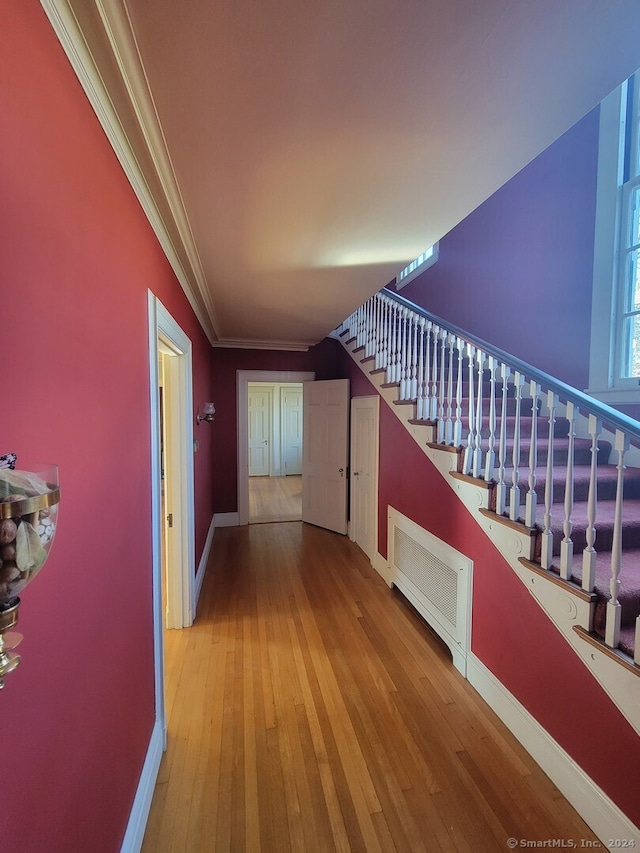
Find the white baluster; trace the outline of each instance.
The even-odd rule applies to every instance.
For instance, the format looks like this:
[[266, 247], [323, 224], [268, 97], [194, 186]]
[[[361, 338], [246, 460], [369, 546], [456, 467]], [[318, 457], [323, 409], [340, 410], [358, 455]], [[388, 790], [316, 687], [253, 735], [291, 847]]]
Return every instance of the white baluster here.
[[572, 403], [568, 401], [566, 415], [569, 421], [568, 454], [565, 490], [563, 530], [564, 536], [561, 543], [560, 564], [560, 576], [567, 581], [571, 575], [573, 556], [573, 542], [571, 538], [572, 528], [573, 499], [574, 487], [574, 452], [575, 424], [579, 409]]
[[487, 366], [489, 373], [489, 405], [488, 428], [489, 432], [488, 441], [488, 448], [486, 454], [484, 476], [486, 482], [494, 480], [495, 471], [496, 407], [496, 376], [497, 360], [492, 356], [488, 356], [487, 361]]
[[481, 439], [483, 414], [482, 410], [483, 400], [483, 384], [484, 354], [479, 348], [476, 352], [477, 384], [476, 407], [473, 435], [473, 453], [472, 476], [479, 479], [482, 469], [482, 437]]
[[393, 317], [393, 306], [390, 299], [386, 298], [385, 301], [386, 325], [385, 338], [385, 350], [384, 363], [383, 365], [388, 372], [391, 364], [392, 354]]
[[463, 388], [463, 349], [464, 343], [461, 338], [456, 337], [457, 361], [456, 398], [456, 406], [452, 442], [455, 447], [460, 447], [462, 443], [462, 437], [463, 415], [462, 410]]
[[529, 466], [528, 489], [525, 504], [525, 525], [531, 528], [535, 527], [537, 504], [536, 481], [537, 453], [537, 419], [540, 391], [540, 387], [536, 382], [530, 381], [530, 394], [532, 402], [531, 427], [531, 431], [529, 453]]
[[514, 372], [515, 406], [515, 421], [513, 441], [512, 462], [512, 484], [510, 489], [509, 516], [511, 520], [517, 521], [520, 515], [520, 498], [519, 475], [521, 423], [521, 412], [522, 390], [524, 380], [524, 376], [518, 372]]
[[468, 429], [467, 444], [464, 455], [463, 464], [463, 473], [469, 475], [473, 472], [473, 459], [475, 420], [474, 368], [475, 348], [471, 344], [467, 344], [467, 352], [469, 373], [468, 390]]
[[441, 329], [440, 334], [440, 369], [438, 387], [437, 441], [440, 443], [445, 443], [446, 437], [445, 410], [445, 380], [446, 358], [446, 342], [448, 335], [445, 329]]
[[371, 332], [370, 354], [374, 360], [374, 366], [377, 358], [378, 342], [378, 302], [377, 295], [373, 296], [370, 301], [371, 305], [371, 321], [372, 325]]
[[375, 367], [376, 370], [383, 368], [385, 365], [384, 360], [384, 356], [386, 344], [386, 307], [384, 298], [378, 295], [379, 315], [378, 344], [378, 351], [376, 356]]
[[374, 358], [374, 368], [377, 368], [379, 363], [381, 344], [381, 314], [382, 306], [381, 306], [379, 294], [374, 295], [374, 307], [373, 311], [374, 319], [374, 327], [373, 338], [374, 348], [373, 352]]
[[389, 364], [387, 368], [387, 383], [395, 383], [399, 374], [398, 367], [399, 320], [399, 307], [395, 303], [391, 305], [390, 328], [390, 355]]
[[430, 419], [436, 422], [438, 413], [437, 411], [438, 401], [438, 345], [440, 333], [440, 329], [437, 325], [433, 324], [432, 329], [432, 353], [431, 376], [431, 391], [430, 395], [431, 405]]
[[602, 427], [602, 421], [593, 415], [589, 415], [588, 422], [588, 432], [592, 439], [590, 476], [587, 507], [586, 547], [583, 551], [582, 584], [583, 589], [590, 592], [594, 589], [595, 585], [597, 554], [595, 548], [596, 532], [595, 523], [597, 511], [597, 470], [598, 440]]
[[447, 335], [448, 351], [448, 365], [447, 376], [445, 430], [445, 442], [449, 445], [453, 443], [453, 390], [454, 350], [455, 336], [451, 334]]
[[413, 334], [411, 366], [411, 380], [409, 394], [409, 399], [417, 399], [418, 375], [418, 331], [420, 319], [418, 315], [411, 313], [411, 322]]
[[508, 382], [510, 375], [510, 368], [503, 363], [500, 367], [500, 372], [502, 384], [501, 405], [501, 418], [499, 448], [499, 458], [498, 479], [496, 487], [496, 514], [503, 515], [506, 510], [506, 497], [507, 489], [505, 472], [506, 450], [507, 420], [507, 406]]
[[617, 479], [613, 539], [611, 557], [611, 571], [610, 589], [611, 599], [607, 602], [605, 632], [605, 643], [612, 648], [616, 648], [619, 643], [621, 616], [621, 606], [618, 599], [620, 584], [619, 576], [621, 570], [622, 548], [622, 526], [623, 504], [624, 470], [625, 470], [624, 457], [629, 448], [629, 437], [620, 430], [616, 430], [614, 448], [618, 452]]
[[407, 329], [407, 321], [408, 309], [404, 308], [401, 313], [400, 324], [401, 331], [400, 335], [399, 362], [400, 369], [399, 376], [400, 387], [399, 394], [399, 399], [406, 399], [406, 392], [407, 388], [406, 383], [407, 357], [407, 343], [406, 339]]
[[430, 420], [432, 416], [431, 376], [432, 329], [433, 325], [431, 320], [427, 320], [425, 327], [425, 376], [424, 380], [425, 390], [425, 400], [423, 406], [423, 419]]
[[544, 569], [550, 569], [553, 557], [552, 511], [554, 487], [553, 483], [554, 469], [553, 455], [554, 451], [555, 416], [558, 402], [558, 396], [550, 391], [547, 394], [547, 405], [549, 412], [549, 426], [548, 451], [546, 469], [545, 496], [545, 510], [543, 522], [543, 531], [541, 535], [541, 564]]
[[387, 301], [385, 297], [380, 298], [381, 322], [380, 342], [378, 359], [376, 365], [376, 369], [386, 369], [387, 365], [388, 351], [388, 310]]
[[417, 388], [416, 399], [416, 418], [419, 420], [423, 419], [424, 415], [425, 392], [424, 385], [424, 357], [425, 329], [426, 321], [424, 317], [419, 317], [419, 326], [418, 363]]
[[371, 353], [371, 331], [372, 327], [371, 316], [371, 304], [369, 300], [365, 305], [365, 341], [364, 345], [365, 349], [364, 355], [366, 359]]

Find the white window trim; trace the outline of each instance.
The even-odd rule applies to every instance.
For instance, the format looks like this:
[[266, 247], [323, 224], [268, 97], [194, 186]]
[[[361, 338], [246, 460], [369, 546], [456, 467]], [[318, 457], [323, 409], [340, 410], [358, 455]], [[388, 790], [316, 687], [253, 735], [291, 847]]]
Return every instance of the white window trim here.
[[600, 121], [594, 249], [589, 379], [589, 387], [585, 390], [595, 398], [611, 405], [640, 402], [640, 379], [618, 379], [617, 325], [620, 295], [619, 280], [619, 246], [622, 206], [624, 163], [624, 144], [626, 116], [627, 86], [626, 81], [606, 98], [600, 105]]
[[396, 276], [395, 285], [396, 291], [399, 291], [411, 281], [424, 272], [438, 260], [439, 252], [439, 243], [437, 242], [422, 253]]
[[599, 141], [591, 319], [591, 339], [588, 394], [610, 405], [640, 402], [640, 378], [620, 378], [621, 342], [619, 317], [622, 310], [623, 288], [620, 266], [620, 248], [623, 212], [628, 201], [629, 182], [624, 186], [625, 150], [625, 135], [627, 116], [627, 84], [625, 81], [600, 104], [600, 124]]

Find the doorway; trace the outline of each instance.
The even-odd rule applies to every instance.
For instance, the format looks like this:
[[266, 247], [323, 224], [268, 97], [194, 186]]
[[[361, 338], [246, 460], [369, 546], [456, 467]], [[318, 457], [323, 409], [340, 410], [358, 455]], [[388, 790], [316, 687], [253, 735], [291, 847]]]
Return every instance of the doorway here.
[[[166, 739], [166, 722], [164, 698], [164, 648], [163, 635], [165, 628], [179, 628], [191, 626], [194, 616], [194, 585], [195, 572], [192, 365], [191, 341], [156, 297], [149, 291], [148, 295], [151, 438], [151, 499], [152, 545], [154, 648], [156, 698], [156, 722]], [[163, 573], [163, 556], [166, 569]]]
[[[271, 487], [293, 488], [297, 475], [283, 476], [283, 472], [292, 472], [294, 466], [296, 450], [286, 436], [287, 428], [286, 424], [287, 418], [282, 415], [282, 396], [282, 390], [290, 387], [295, 397], [295, 387], [301, 387], [301, 383], [314, 380], [316, 375], [312, 372], [278, 371], [251, 371], [237, 370], [238, 429], [238, 473], [237, 477], [238, 497], [238, 523], [244, 525], [253, 522], [250, 516], [250, 480], [264, 480], [268, 482], [256, 485], [256, 489], [262, 486], [265, 490]], [[249, 388], [251, 384], [259, 388], [278, 386], [280, 390], [277, 405], [278, 416], [280, 424], [274, 438], [273, 426], [268, 442], [275, 447], [276, 453], [270, 445], [269, 476], [249, 477]], [[280, 497], [274, 492], [271, 503], [288, 500], [286, 493]], [[289, 446], [288, 450], [283, 451], [283, 433], [285, 433], [284, 444]], [[256, 508], [256, 517], [266, 521], [265, 516], [259, 516]], [[295, 406], [291, 398], [286, 405]], [[270, 421], [274, 418], [272, 406]], [[284, 419], [285, 427], [281, 426]]]
[[350, 520], [349, 531], [350, 539], [358, 544], [373, 564], [374, 557], [378, 546], [378, 489], [379, 451], [379, 410], [380, 396], [354, 397], [351, 402], [350, 479]]
[[303, 428], [302, 412], [303, 386], [301, 382], [281, 383], [261, 381], [248, 383], [248, 433], [247, 437], [249, 508], [249, 524], [257, 523], [302, 520], [302, 488], [301, 484]]

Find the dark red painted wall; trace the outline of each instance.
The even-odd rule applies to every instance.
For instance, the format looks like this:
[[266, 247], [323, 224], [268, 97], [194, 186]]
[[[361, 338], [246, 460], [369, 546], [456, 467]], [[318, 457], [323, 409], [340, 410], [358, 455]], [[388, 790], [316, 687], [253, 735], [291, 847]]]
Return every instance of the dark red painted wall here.
[[[474, 584], [472, 630], [472, 651], [604, 791], [608, 794], [636, 825], [640, 825], [640, 806], [634, 787], [627, 784], [640, 760], [640, 740], [534, 600], [518, 578], [384, 400], [380, 410], [379, 533], [378, 549], [382, 556], [387, 556], [387, 512], [390, 505], [471, 559], [474, 565]], [[338, 374], [351, 379], [352, 396], [362, 396], [377, 392], [349, 355], [343, 350]], [[593, 744], [606, 731], [607, 755]], [[585, 732], [599, 733], [593, 738], [585, 736]]]
[[[41, 460], [59, 464], [62, 493], [58, 532], [47, 566], [23, 595], [19, 627], [24, 636], [21, 666], [9, 677], [1, 697], [3, 801], [0, 817], [0, 849], [22, 853], [113, 853], [120, 848], [155, 717], [151, 594], [150, 437], [147, 289], [151, 287], [193, 341], [194, 402], [211, 399], [210, 348], [142, 212], [37, 0], [23, 0], [0, 6], [0, 276], [4, 364], [0, 426], [0, 452], [17, 451], [21, 464]], [[211, 519], [212, 434], [203, 434], [196, 460], [197, 560]]]
[[[472, 651], [605, 792], [620, 806], [636, 825], [640, 825], [640, 802], [628, 782], [640, 760], [640, 740], [506, 563], [414, 441], [387, 405], [382, 405], [381, 412], [380, 506], [385, 508], [384, 526], [380, 531], [386, 542], [386, 507], [392, 506], [473, 560], [474, 566], [474, 585], [472, 635]], [[585, 732], [607, 732], [606, 756], [599, 750]]]
[[216, 419], [213, 425], [215, 440], [213, 463], [215, 473], [214, 490], [214, 512], [231, 513], [237, 510], [237, 370], [246, 370], [315, 372], [317, 380], [335, 378], [338, 360], [342, 346], [333, 339], [326, 339], [306, 352], [294, 352], [214, 348], [211, 355], [213, 392], [216, 408]]
[[443, 318], [582, 390], [588, 386], [588, 377], [599, 110], [594, 110], [498, 191], [441, 240], [439, 261], [401, 290], [402, 295]]

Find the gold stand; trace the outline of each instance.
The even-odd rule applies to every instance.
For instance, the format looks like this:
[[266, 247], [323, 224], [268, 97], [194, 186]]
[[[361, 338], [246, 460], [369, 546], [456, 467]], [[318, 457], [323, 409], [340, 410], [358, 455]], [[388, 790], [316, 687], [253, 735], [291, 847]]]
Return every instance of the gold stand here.
[[18, 611], [20, 604], [20, 599], [16, 598], [14, 602], [4, 610], [0, 610], [0, 689], [4, 688], [4, 677], [11, 672], [17, 667], [21, 660], [20, 656], [6, 649], [6, 643], [4, 635], [17, 625], [18, 618]]

